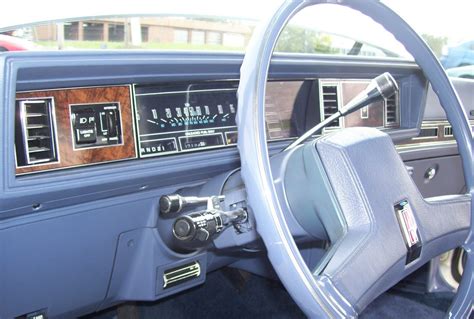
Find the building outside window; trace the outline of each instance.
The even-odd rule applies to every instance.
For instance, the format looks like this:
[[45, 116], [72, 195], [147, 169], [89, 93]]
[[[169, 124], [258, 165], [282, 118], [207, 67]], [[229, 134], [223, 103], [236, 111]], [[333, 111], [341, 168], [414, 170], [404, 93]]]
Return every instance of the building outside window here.
[[65, 40], [79, 40], [79, 23], [77, 22], [66, 22], [68, 23], [64, 23], [64, 36]]
[[197, 30], [193, 30], [191, 33], [191, 43], [196, 45], [200, 45], [205, 43], [205, 32], [203, 31]]
[[142, 42], [148, 42], [149, 40], [149, 27], [147, 26], [141, 26], [141, 38]]
[[208, 31], [207, 33], [206, 42], [207, 44], [216, 45], [221, 45], [222, 43], [222, 33], [213, 31]]
[[[147, 17], [102, 17], [96, 20], [90, 20], [86, 19], [66, 22], [63, 23], [64, 29], [64, 47], [70, 48], [93, 49], [119, 49], [132, 47], [137, 48], [160, 48], [183, 49], [187, 48], [197, 50], [217, 49], [222, 46], [232, 50], [243, 50], [252, 32], [252, 26], [242, 25], [235, 23], [220, 22], [203, 20], [183, 19], [172, 17]], [[29, 30], [29, 38], [42, 42], [41, 45], [54, 47], [58, 44], [57, 26], [56, 22], [51, 24], [39, 25]], [[21, 32], [21, 36], [26, 38], [25, 32]], [[127, 31], [127, 22], [130, 26]]]
[[109, 24], [108, 27], [108, 41], [117, 42], [123, 42], [124, 40], [124, 25], [122, 24]]
[[102, 41], [104, 32], [103, 27], [104, 27], [103, 23], [99, 23], [87, 22], [88, 23], [83, 23], [83, 39], [87, 41]]
[[174, 43], [188, 43], [188, 30], [184, 29], [175, 29], [174, 32]]
[[223, 44], [224, 46], [235, 47], [245, 47], [245, 38], [242, 34], [232, 33], [224, 33], [223, 38]]

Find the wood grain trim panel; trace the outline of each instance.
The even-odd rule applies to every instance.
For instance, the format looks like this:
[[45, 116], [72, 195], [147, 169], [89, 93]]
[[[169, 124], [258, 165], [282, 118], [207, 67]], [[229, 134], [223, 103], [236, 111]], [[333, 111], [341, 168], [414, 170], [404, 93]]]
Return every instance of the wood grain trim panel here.
[[[28, 92], [18, 92], [16, 97], [19, 99], [50, 97], [54, 97], [58, 144], [59, 162], [34, 166], [26, 166], [16, 168], [16, 175], [57, 169], [61, 169], [100, 163], [136, 158], [136, 147], [134, 133], [131, 98], [131, 86], [111, 86], [107, 87], [73, 88], [69, 89], [36, 91]], [[69, 106], [70, 104], [107, 103], [116, 102], [120, 103], [120, 114], [122, 121], [122, 133], [123, 143], [120, 145], [74, 150]]]
[[419, 137], [415, 137], [409, 140], [401, 141], [395, 144], [398, 146], [404, 147], [407, 146], [426, 145], [436, 143], [443, 143], [453, 141], [455, 141], [454, 136], [445, 136], [444, 131], [445, 127], [451, 127], [450, 123], [446, 121], [424, 121], [422, 124], [422, 128], [430, 129], [435, 128], [439, 131], [438, 132], [437, 136], [420, 138]]
[[[384, 115], [385, 111], [383, 101], [372, 103], [367, 107], [368, 113], [368, 118], [362, 118], [362, 110], [357, 111], [347, 115], [343, 119], [344, 123], [344, 127], [356, 127], [360, 126], [373, 127], [384, 127]], [[341, 106], [345, 105], [349, 102], [365, 89], [370, 82], [368, 81], [343, 81], [341, 84], [342, 91], [341, 98], [342, 96]]]

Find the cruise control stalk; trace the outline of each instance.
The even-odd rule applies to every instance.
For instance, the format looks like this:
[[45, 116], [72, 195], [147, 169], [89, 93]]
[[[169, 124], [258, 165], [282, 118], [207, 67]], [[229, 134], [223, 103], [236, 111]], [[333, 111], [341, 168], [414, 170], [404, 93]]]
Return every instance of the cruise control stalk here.
[[[162, 214], [177, 213], [186, 207], [194, 205], [204, 204], [208, 202], [209, 197], [184, 196], [176, 194], [172, 194], [168, 195], [161, 196], [159, 203], [160, 207], [160, 211]], [[223, 200], [224, 196], [217, 196], [217, 199]]]

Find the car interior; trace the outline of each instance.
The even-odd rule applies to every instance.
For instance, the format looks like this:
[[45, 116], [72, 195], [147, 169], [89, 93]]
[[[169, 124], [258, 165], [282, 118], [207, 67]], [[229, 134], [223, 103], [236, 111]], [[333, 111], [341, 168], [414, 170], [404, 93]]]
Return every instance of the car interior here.
[[331, 4], [364, 13], [391, 33], [414, 59], [405, 59], [388, 55], [375, 57], [352, 54], [363, 45], [357, 41], [349, 55], [274, 52], [281, 32], [291, 17], [310, 5], [320, 6], [321, 1], [286, 1], [254, 31], [245, 52], [149, 50], [79, 50], [4, 52], [0, 53], [1, 162], [0, 219], [0, 318], [213, 318], [226, 316], [232, 318], [442, 318], [470, 318], [473, 309], [472, 224], [474, 96], [474, 80], [449, 78], [424, 41], [402, 19], [381, 2], [347, 0]]

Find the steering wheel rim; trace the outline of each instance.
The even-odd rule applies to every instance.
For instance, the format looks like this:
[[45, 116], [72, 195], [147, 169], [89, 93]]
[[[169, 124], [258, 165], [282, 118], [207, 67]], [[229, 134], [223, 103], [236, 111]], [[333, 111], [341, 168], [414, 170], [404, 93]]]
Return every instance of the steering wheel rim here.
[[[255, 30], [247, 50], [241, 70], [241, 75], [238, 93], [239, 109], [237, 120], [239, 135], [238, 146], [242, 163], [241, 174], [247, 189], [249, 206], [256, 212], [257, 229], [267, 248], [269, 258], [282, 282], [302, 310], [310, 317], [356, 317], [358, 313], [330, 282], [324, 278], [316, 281], [304, 262], [294, 241], [285, 219], [274, 183], [268, 155], [265, 126], [264, 107], [265, 90], [271, 58], [280, 33], [290, 19], [305, 7], [326, 2], [320, 1], [291, 0], [283, 3], [272, 17]], [[472, 203], [474, 192], [474, 160], [473, 152], [474, 148], [471, 129], [467, 116], [452, 85], [437, 59], [425, 43], [404, 20], [383, 4], [375, 0], [365, 1], [345, 0], [336, 3], [356, 10], [372, 18], [395, 36], [415, 59], [436, 92], [452, 126], [462, 160], [467, 189], [471, 197], [471, 226], [464, 246], [467, 256], [466, 269], [473, 269], [473, 222]], [[471, 310], [474, 284], [472, 271], [465, 271], [455, 299], [448, 313], [449, 317], [458, 317], [467, 316]]]

